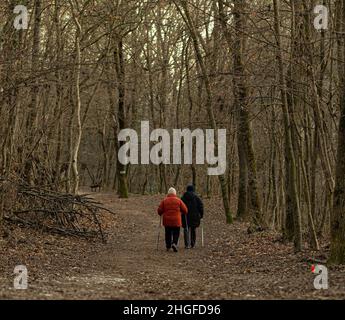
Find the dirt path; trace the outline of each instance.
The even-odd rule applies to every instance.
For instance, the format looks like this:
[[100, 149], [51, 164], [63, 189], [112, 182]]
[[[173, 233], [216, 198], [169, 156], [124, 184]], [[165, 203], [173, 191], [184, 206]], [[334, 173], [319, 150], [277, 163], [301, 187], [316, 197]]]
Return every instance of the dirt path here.
[[[226, 226], [220, 209], [217, 205], [220, 201], [206, 201], [205, 229], [206, 243], [205, 249], [199, 246], [193, 250], [183, 250], [183, 236], [179, 254], [165, 252], [163, 230], [161, 230], [160, 251], [156, 251], [157, 230], [159, 219], [155, 213], [156, 207], [161, 198], [156, 196], [135, 197], [128, 200], [117, 199], [113, 194], [102, 193], [94, 196], [118, 214], [111, 220], [109, 242], [105, 245], [44, 235], [37, 241], [37, 234], [29, 236], [19, 233], [5, 243], [0, 243], [0, 298], [78, 299], [256, 299], [305, 298], [312, 299], [345, 298], [345, 267], [330, 270], [330, 290], [321, 292], [315, 290], [313, 286], [314, 277], [310, 270], [311, 264], [308, 260], [312, 253], [297, 255], [292, 254], [292, 248], [279, 242], [277, 234], [266, 234], [248, 235], [246, 231], [247, 225], [237, 223], [232, 226]], [[16, 264], [26, 264], [29, 271], [29, 289], [25, 291], [17, 291], [12, 288], [13, 269]]]

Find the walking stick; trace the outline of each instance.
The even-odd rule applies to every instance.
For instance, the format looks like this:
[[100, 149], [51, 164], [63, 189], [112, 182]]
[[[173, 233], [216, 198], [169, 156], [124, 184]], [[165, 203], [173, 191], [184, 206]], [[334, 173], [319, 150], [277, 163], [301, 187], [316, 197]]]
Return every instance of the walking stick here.
[[157, 252], [159, 249], [160, 235], [161, 231], [162, 221], [162, 216], [160, 216], [160, 218], [158, 230], [157, 245]]
[[204, 247], [204, 233], [203, 220], [201, 220], [201, 231], [202, 243], [202, 247]]
[[187, 217], [188, 216], [184, 215], [185, 219], [186, 227], [187, 237], [187, 241], [189, 247], [191, 244], [191, 236], [189, 231], [189, 227]]

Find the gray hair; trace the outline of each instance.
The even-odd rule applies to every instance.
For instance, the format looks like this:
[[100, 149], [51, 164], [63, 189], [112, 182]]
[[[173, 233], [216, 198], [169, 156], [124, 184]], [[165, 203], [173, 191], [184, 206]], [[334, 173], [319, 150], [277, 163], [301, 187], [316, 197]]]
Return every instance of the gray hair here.
[[175, 188], [170, 188], [168, 192], [168, 195], [177, 195], [177, 192]]

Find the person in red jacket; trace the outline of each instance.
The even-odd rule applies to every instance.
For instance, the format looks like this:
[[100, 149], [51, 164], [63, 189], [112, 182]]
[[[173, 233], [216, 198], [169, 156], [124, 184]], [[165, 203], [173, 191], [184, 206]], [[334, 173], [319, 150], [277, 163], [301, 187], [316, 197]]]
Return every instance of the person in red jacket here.
[[182, 226], [182, 214], [187, 215], [188, 211], [186, 206], [181, 199], [178, 198], [176, 190], [174, 188], [170, 188], [167, 196], [161, 203], [158, 209], [158, 214], [163, 217], [163, 226], [165, 227], [166, 243], [167, 251], [173, 250], [174, 252], [178, 252], [178, 243], [180, 234], [180, 230]]

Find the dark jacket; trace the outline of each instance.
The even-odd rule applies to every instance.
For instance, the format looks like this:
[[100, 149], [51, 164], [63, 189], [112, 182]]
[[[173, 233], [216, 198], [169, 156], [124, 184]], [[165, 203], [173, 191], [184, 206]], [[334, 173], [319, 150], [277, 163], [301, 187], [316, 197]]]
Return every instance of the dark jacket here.
[[182, 220], [183, 228], [186, 228], [186, 219], [187, 221], [188, 227], [192, 227], [195, 228], [199, 227], [204, 215], [204, 208], [202, 200], [196, 195], [194, 191], [188, 190], [183, 196], [181, 200], [185, 203], [188, 209], [188, 215], [184, 217], [182, 217]]

